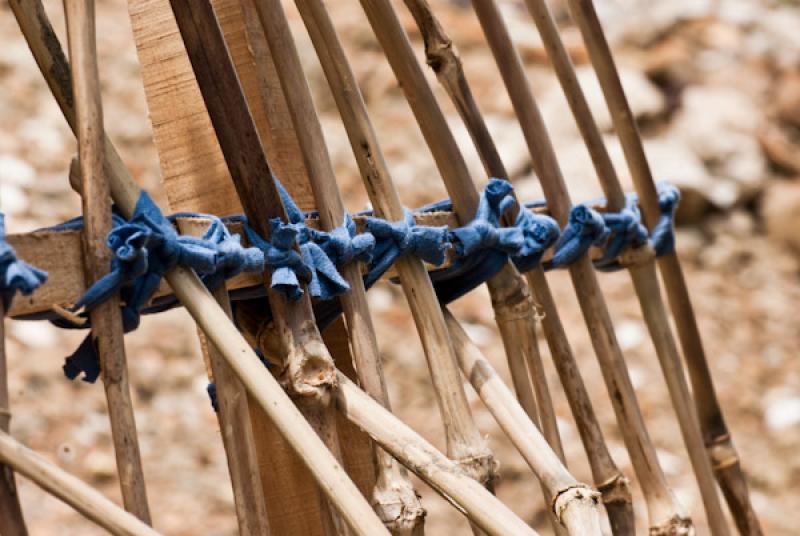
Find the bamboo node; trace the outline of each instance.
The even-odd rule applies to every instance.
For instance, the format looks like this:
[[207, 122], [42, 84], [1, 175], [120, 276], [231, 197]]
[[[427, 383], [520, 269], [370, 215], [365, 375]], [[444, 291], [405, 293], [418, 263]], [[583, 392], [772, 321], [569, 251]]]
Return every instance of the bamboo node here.
[[552, 508], [557, 520], [563, 525], [564, 524], [563, 515], [569, 507], [575, 504], [583, 503], [589, 506], [595, 507], [600, 503], [601, 494], [586, 484], [579, 484], [569, 487], [558, 492], [553, 500]]
[[604, 482], [598, 485], [597, 488], [600, 492], [602, 496], [604, 504], [617, 502], [631, 504], [632, 500], [629, 484], [629, 480], [622, 474], [620, 473], [608, 479]]
[[650, 536], [695, 536], [695, 530], [691, 518], [680, 515], [675, 515], [663, 524], [656, 526], [651, 526], [649, 530]]
[[621, 266], [626, 268], [630, 268], [647, 264], [652, 262], [656, 257], [656, 252], [651, 243], [648, 242], [640, 246], [629, 248], [619, 255], [618, 261]]
[[491, 487], [498, 477], [499, 463], [484, 444], [484, 450], [475, 455], [459, 458], [457, 461], [458, 466], [471, 478], [479, 482], [485, 487]]
[[374, 510], [385, 526], [394, 535], [411, 535], [423, 525], [427, 512], [420, 502], [420, 497], [407, 480], [399, 480], [386, 486], [377, 486], [373, 492], [372, 505]]
[[286, 367], [281, 374], [280, 382], [292, 398], [301, 398], [313, 403], [318, 403], [324, 406], [329, 404], [332, 390], [338, 386], [338, 380], [333, 362], [326, 348], [322, 342], [313, 339], [300, 347], [296, 347], [290, 352], [286, 363]]
[[714, 472], [719, 472], [731, 467], [739, 464], [738, 454], [734, 448], [729, 434], [725, 434], [715, 438], [706, 446], [712, 462]]

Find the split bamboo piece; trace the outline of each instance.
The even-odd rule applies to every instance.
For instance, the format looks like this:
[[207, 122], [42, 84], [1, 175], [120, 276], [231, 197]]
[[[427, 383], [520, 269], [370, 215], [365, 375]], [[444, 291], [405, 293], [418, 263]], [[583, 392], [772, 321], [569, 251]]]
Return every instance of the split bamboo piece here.
[[[274, 218], [288, 221], [256, 128], [211, 3], [205, 0], [189, 3], [171, 0], [171, 5], [214, 129], [250, 226], [263, 237], [270, 237], [269, 219]], [[341, 459], [334, 409], [330, 404], [330, 391], [337, 386], [333, 360], [323, 342], [313, 318], [313, 310], [308, 292], [295, 302], [289, 302], [269, 285], [270, 271], [264, 275], [267, 295], [273, 314], [273, 321], [281, 343], [282, 370], [279, 374], [285, 387], [294, 398], [301, 411], [337, 459]], [[325, 500], [322, 504], [325, 534], [347, 533], [345, 522]]]
[[[108, 183], [103, 168], [105, 160], [103, 132], [103, 119], [95, 36], [94, 0], [64, 1], [72, 72], [72, 93], [75, 105], [76, 134], [78, 141], [84, 222], [83, 242], [87, 284], [97, 281], [107, 273], [111, 260], [111, 253], [105, 244], [106, 236], [111, 229], [111, 206]], [[118, 296], [114, 296], [90, 312], [92, 342], [98, 353], [108, 407], [120, 486], [125, 509], [147, 523], [151, 523], [128, 378], [121, 310]]]
[[[570, 273], [601, 368], [625, 443], [648, 506], [651, 535], [688, 534], [693, 531], [692, 524], [668, 486], [643, 420], [623, 357], [616, 338], [610, 316], [588, 256], [584, 256], [569, 268]], [[551, 212], [561, 225], [566, 224], [572, 205], [550, 140], [519, 58], [494, 0], [478, 0], [472, 4], [484, 31], [517, 115], [530, 151], [534, 168], [542, 184]]]
[[[311, 95], [289, 27], [287, 19], [280, 1], [268, 0], [256, 0], [255, 4], [293, 123], [312, 188], [322, 227], [330, 231], [345, 224], [346, 213]], [[390, 405], [381, 363], [360, 267], [356, 261], [342, 268], [342, 273], [351, 290], [340, 297], [360, 384], [367, 393], [389, 410]], [[378, 515], [393, 534], [424, 534], [424, 511], [404, 469], [384, 451], [376, 447], [374, 453], [378, 478], [372, 494], [372, 501]]]
[[[458, 462], [478, 481], [489, 485], [494, 477], [494, 462], [486, 444], [475, 425], [465, 395], [455, 356], [438, 302], [422, 262], [411, 258], [401, 258], [396, 264], [424, 348], [446, 430], [448, 456]], [[350, 73], [345, 74], [344, 69], [348, 69], [346, 61], [335, 67], [334, 57], [328, 56], [333, 50], [335, 34], [322, 4], [302, 3], [304, 16], [309, 23], [308, 27], [327, 77], [349, 87], [349, 91], [339, 91], [334, 87], [333, 93], [342, 114], [352, 145], [357, 148], [356, 156], [377, 216], [396, 221], [404, 219], [403, 210], [371, 127], [361, 95]], [[345, 57], [339, 44], [335, 52], [338, 60]], [[327, 34], [327, 42], [320, 41], [325, 36], [321, 32]]]
[[[27, 536], [28, 532], [26, 526], [21, 507], [13, 469], [8, 465], [0, 463], [0, 534], [11, 536]], [[8, 388], [8, 372], [5, 343], [5, 311], [2, 303], [0, 303], [0, 432], [9, 433], [11, 417], [9, 393]]]
[[[677, 253], [673, 252], [657, 260], [674, 318], [693, 389], [693, 395], [706, 449], [718, 481], [740, 533], [755, 536], [763, 533], [750, 499], [746, 479], [721, 410], [680, 262]], [[615, 129], [619, 137], [641, 204], [645, 222], [651, 229], [659, 217], [658, 199], [651, 170], [644, 151], [638, 129], [620, 81], [614, 60], [592, 2], [585, 0], [569, 0], [572, 15], [579, 27], [608, 105]]]
[[115, 535], [136, 536], [159, 536], [157, 532], [134, 516], [122, 509], [86, 483], [59, 468], [17, 441], [5, 432], [0, 430], [0, 460], [20, 474], [26, 477], [43, 489], [61, 500], [75, 509], [87, 518]]
[[[467, 166], [419, 64], [391, 3], [387, 0], [362, 0], [362, 6], [392, 68], [405, 94], [450, 195], [459, 223], [465, 224], [473, 218], [478, 207], [479, 193], [469, 177]], [[542, 370], [541, 360], [533, 329], [536, 313], [527, 286], [511, 264], [507, 263], [502, 270], [487, 282], [500, 331], [511, 367], [518, 397], [528, 413], [535, 419], [540, 415], [545, 436], [557, 452], [562, 452], [554, 411]]]
[[[618, 469], [609, 452], [560, 318], [541, 265], [524, 274], [540, 308], [543, 330], [562, 384], [583, 442], [596, 486], [601, 491], [614, 535], [634, 534], [635, 529], [631, 495], [627, 480]], [[427, 61], [458, 111], [472, 139], [488, 176], [509, 178], [504, 164], [472, 93], [456, 48], [430, 7], [426, 0], [405, 0], [417, 23], [424, 41]], [[519, 207], [514, 207], [503, 221], [508, 225], [515, 220]]]
[[348, 419], [360, 427], [386, 450], [448, 500], [473, 523], [490, 535], [505, 536], [511, 535], [520, 536], [538, 534], [510, 511], [510, 509], [463, 471], [460, 465], [446, 457], [395, 416], [381, 406], [376, 404], [352, 382], [340, 373], [339, 387], [334, 394], [337, 406]]
[[[729, 534], [727, 523], [721, 506], [710, 463], [705, 453], [697, 412], [692, 404], [690, 393], [676, 343], [671, 330], [667, 311], [660, 291], [652, 248], [646, 246], [624, 254], [622, 260], [628, 269], [661, 366], [700, 491], [710, 529], [716, 536]], [[525, 0], [542, 38], [544, 45], [590, 154], [611, 210], [621, 210], [625, 205], [625, 195], [588, 104], [578, 81], [574, 68], [561, 39], [549, 9], [543, 0]], [[656, 223], [659, 213], [651, 214], [651, 228]]]
[[457, 320], [449, 310], [445, 309], [445, 319], [456, 349], [461, 369], [501, 427], [542, 483], [556, 518], [566, 529], [569, 535], [601, 534], [600, 518], [597, 506], [600, 494], [574, 478], [550, 447], [538, 428], [526, 413]]
[[[216, 302], [193, 271], [178, 266], [165, 276], [176, 295], [196, 321], [208, 338], [218, 349], [249, 392], [304, 461], [326, 495], [357, 534], [368, 536], [388, 533], [342, 468], [276, 381], [266, 370], [249, 345]], [[21, 2], [17, 0], [10, 3], [21, 29], [48, 84], [71, 127], [74, 127], [75, 117], [70, 87], [69, 66], [40, 2]], [[106, 172], [109, 178], [111, 195], [122, 214], [129, 217], [133, 213], [140, 191], [133, 181], [107, 135], [104, 140], [106, 156]]]

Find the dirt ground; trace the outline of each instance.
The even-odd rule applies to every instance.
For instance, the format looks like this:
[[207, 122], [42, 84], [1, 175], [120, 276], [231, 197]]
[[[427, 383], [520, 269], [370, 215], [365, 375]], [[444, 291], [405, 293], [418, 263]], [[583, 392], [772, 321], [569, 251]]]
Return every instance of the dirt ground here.
[[[685, 193], [678, 242], [719, 397], [749, 480], [753, 501], [767, 535], [797, 535], [797, 512], [800, 508], [800, 342], [797, 304], [800, 300], [800, 159], [796, 156], [800, 117], [800, 7], [793, 1], [741, 0], [693, 1], [603, 0], [597, 2], [616, 54], [657, 176], [678, 183]], [[206, 380], [194, 326], [185, 310], [175, 310], [144, 319], [140, 329], [126, 337], [137, 423], [154, 526], [165, 534], [210, 536], [236, 533], [232, 496], [216, 419], [205, 392]], [[119, 495], [102, 386], [67, 381], [61, 373], [62, 360], [85, 335], [40, 323], [7, 321], [13, 435], [118, 502]], [[79, 213], [79, 200], [68, 188], [67, 172], [76, 144], [48, 91], [4, 1], [0, 6], [0, 196], [11, 233], [57, 223]], [[355, 68], [404, 202], [411, 207], [442, 198], [444, 189], [412, 116], [356, 1], [328, 0], [350, 56], [359, 55]], [[599, 275], [649, 430], [671, 485], [703, 534], [708, 534], [699, 497], [664, 382], [627, 274]], [[98, 39], [107, 129], [137, 180], [166, 205], [125, 1], [121, 0], [98, 1]], [[442, 430], [421, 349], [400, 289], [383, 282], [369, 293], [395, 413], [434, 443], [443, 448]], [[466, 72], [522, 197], [539, 197], [540, 192], [512, 110], [468, 0], [431, 2], [463, 55]], [[522, 0], [502, 0], [501, 6], [528, 70], [575, 199], [586, 200], [600, 192], [587, 157]], [[614, 458], [628, 476], [633, 475], [568, 276], [561, 271], [548, 277]], [[467, 387], [475, 418], [501, 463], [498, 496], [543, 534], [550, 532], [538, 484], [474, 393]], [[349, 209], [364, 209], [366, 198], [327, 86], [299, 17], [287, 4]], [[92, 535], [101, 531], [24, 479], [18, 479], [25, 514], [33, 535]], [[484, 288], [454, 303], [453, 310], [507, 381], [507, 366]], [[628, 175], [578, 35], [561, 2], [552, 2], [621, 176]], [[544, 342], [540, 339], [570, 469], [580, 480], [591, 481], [585, 455]], [[461, 516], [421, 484], [429, 535], [470, 533]], [[477, 181], [486, 180], [462, 125], [440, 88], [436, 89]], [[423, 45], [404, 6], [396, 4], [421, 58]], [[45, 2], [63, 40], [63, 19], [60, 1]], [[636, 513], [642, 530], [647, 512], [636, 488]]]

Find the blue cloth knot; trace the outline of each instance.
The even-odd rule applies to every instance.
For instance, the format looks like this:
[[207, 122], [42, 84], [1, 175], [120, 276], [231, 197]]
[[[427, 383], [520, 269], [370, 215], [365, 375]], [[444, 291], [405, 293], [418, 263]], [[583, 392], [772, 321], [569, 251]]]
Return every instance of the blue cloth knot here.
[[641, 214], [637, 204], [638, 200], [636, 195], [630, 194], [625, 197], [625, 206], [618, 212], [609, 212], [601, 214], [610, 234], [610, 236], [605, 246], [605, 250], [601, 258], [594, 262], [596, 268], [603, 271], [611, 271], [621, 267], [617, 259], [627, 248], [638, 247], [648, 242], [648, 229], [641, 223]]
[[366, 228], [374, 237], [376, 241], [373, 257], [366, 283], [370, 285], [389, 269], [396, 259], [406, 255], [412, 254], [429, 263], [437, 266], [444, 263], [446, 256], [446, 250], [451, 246], [448, 240], [448, 230], [446, 226], [434, 227], [417, 225], [412, 212], [406, 209], [404, 213], [404, 219], [396, 222], [389, 222], [381, 218], [369, 217], [366, 221]]
[[666, 182], [659, 182], [657, 185], [659, 200], [659, 206], [661, 213], [659, 220], [650, 233], [651, 240], [656, 256], [661, 256], [669, 254], [674, 251], [675, 243], [675, 238], [674, 219], [676, 210], [680, 200], [680, 192], [678, 188]]
[[[108, 235], [106, 243], [113, 252], [110, 272], [94, 283], [80, 298], [73, 308], [84, 315], [119, 292], [122, 303], [122, 318], [124, 331], [128, 332], [137, 328], [140, 320], [140, 310], [145, 306], [157, 289], [163, 275], [177, 265], [192, 268], [204, 277], [230, 277], [244, 270], [263, 270], [263, 261], [258, 250], [241, 248], [238, 235], [231, 235], [219, 219], [211, 216], [212, 224], [202, 237], [179, 235], [147, 193], [142, 190], [130, 221], [126, 221], [117, 215], [113, 217], [114, 227]], [[74, 353], [65, 361], [64, 374], [72, 380], [81, 372], [85, 372], [83, 380], [93, 384], [99, 373], [95, 344], [90, 334]]]
[[[265, 253], [266, 264], [272, 268], [271, 287], [280, 292], [291, 301], [299, 299], [303, 293], [302, 285], [307, 284], [310, 295], [316, 299], [329, 300], [351, 289], [336, 267], [357, 260], [369, 262], [375, 242], [374, 237], [366, 233], [357, 233], [355, 224], [347, 214], [342, 226], [329, 232], [309, 228], [305, 224], [305, 216], [277, 178], [273, 178], [288, 216], [290, 223], [284, 223], [277, 219], [271, 220], [270, 225], [271, 234], [270, 241], [265, 240], [247, 226], [246, 231], [252, 243]], [[299, 248], [299, 254], [294, 248], [295, 242]]]
[[18, 292], [24, 295], [29, 295], [47, 280], [47, 273], [17, 258], [15, 250], [6, 242], [5, 221], [5, 215], [0, 212], [0, 293], [5, 313], [10, 309], [14, 296]]
[[511, 257], [517, 269], [524, 273], [529, 271], [539, 264], [544, 253], [559, 239], [560, 229], [557, 222], [552, 218], [546, 215], [532, 213], [524, 207], [520, 207], [514, 226], [520, 229], [524, 238], [523, 243], [518, 252]]
[[593, 246], [600, 246], [604, 245], [609, 235], [609, 231], [601, 214], [580, 203], [571, 210], [567, 224], [555, 245], [555, 251], [552, 258], [546, 265], [547, 269], [567, 266], [577, 260]]
[[491, 249], [510, 254], [517, 254], [523, 245], [525, 240], [522, 229], [516, 226], [510, 227], [502, 227], [500, 220], [507, 209], [515, 204], [515, 199], [510, 195], [513, 189], [512, 185], [508, 181], [491, 178], [480, 197], [479, 205], [474, 219], [469, 223], [450, 232], [449, 238], [459, 259], [482, 250]]

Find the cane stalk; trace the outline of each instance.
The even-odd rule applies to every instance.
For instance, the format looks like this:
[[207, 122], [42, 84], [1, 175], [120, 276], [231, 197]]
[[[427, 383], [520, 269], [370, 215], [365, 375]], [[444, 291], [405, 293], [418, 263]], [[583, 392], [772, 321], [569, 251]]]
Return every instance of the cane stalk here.
[[[103, 131], [103, 118], [96, 50], [94, 0], [76, 1], [64, 1], [69, 49], [71, 58], [76, 130], [78, 142], [84, 221], [83, 244], [87, 284], [91, 284], [105, 275], [110, 265], [111, 253], [105, 245], [106, 236], [112, 227], [109, 189], [103, 166], [105, 161]], [[118, 296], [114, 296], [90, 312], [92, 341], [98, 353], [107, 402], [124, 508], [146, 523], [151, 523], [128, 378], [121, 311]]]
[[[272, 375], [268, 373], [255, 353], [193, 271], [182, 267], [177, 267], [165, 275], [177, 298], [181, 301], [211, 342], [217, 347], [242, 383], [310, 470], [324, 493], [357, 534], [366, 535], [388, 534], [366, 501], [322, 441]], [[75, 111], [71, 90], [70, 69], [59, 43], [40, 2], [26, 2], [12, 0], [11, 5], [21, 29], [48, 84], [71, 127], [75, 127]], [[106, 170], [112, 197], [123, 216], [131, 217], [141, 192], [130, 176], [108, 136], [104, 138], [106, 157]], [[256, 138], [247, 138], [251, 144], [258, 142]], [[263, 176], [270, 177], [268, 168]], [[306, 323], [313, 325], [313, 320], [308, 319]]]
[[160, 534], [133, 515], [119, 507], [89, 485], [55, 465], [17, 441], [5, 432], [0, 430], [0, 461], [11, 467], [49, 493], [55, 496], [101, 527], [116, 535], [145, 536], [157, 536]]
[[[691, 522], [675, 498], [658, 463], [654, 448], [647, 432], [621, 351], [617, 342], [610, 316], [588, 256], [584, 256], [569, 268], [570, 273], [592, 341], [617, 418], [618, 424], [646, 499], [650, 520], [651, 534], [689, 533], [693, 530]], [[493, 53], [526, 139], [534, 168], [540, 180], [552, 214], [563, 226], [566, 222], [572, 205], [549, 137], [524, 72], [522, 64], [495, 3], [491, 0], [477, 0], [473, 5]]]
[[[540, 308], [543, 330], [587, 455], [595, 484], [601, 492], [614, 535], [633, 534], [635, 529], [631, 495], [625, 478], [619, 470], [610, 455], [559, 315], [542, 268], [538, 266], [524, 275]], [[458, 111], [472, 139], [487, 175], [497, 177], [508, 177], [507, 171], [474, 97], [465, 75], [456, 47], [425, 0], [405, 0], [416, 21], [424, 41], [427, 61]], [[512, 224], [520, 207], [513, 207], [504, 219], [504, 223]]]
[[[25, 523], [21, 507], [13, 469], [8, 465], [0, 463], [0, 534], [12, 536], [27, 536], [28, 532]], [[5, 341], [5, 313], [2, 303], [0, 303], [0, 432], [9, 433], [11, 417], [8, 384], [8, 374]]]
[[[342, 225], [346, 214], [319, 121], [282, 4], [275, 0], [256, 0], [255, 4], [296, 133], [311, 184], [322, 227], [330, 230]], [[343, 276], [350, 286], [350, 291], [339, 298], [342, 305], [359, 381], [363, 389], [388, 410], [390, 404], [360, 267], [355, 261], [341, 268]], [[395, 535], [424, 533], [424, 510], [404, 468], [387, 453], [376, 446], [374, 450], [377, 478], [372, 500], [377, 513], [389, 530]], [[298, 6], [305, 16], [304, 3], [298, 0]]]
[[[760, 535], [762, 530], [750, 499], [746, 479], [718, 400], [680, 262], [676, 252], [658, 258], [658, 264], [672, 311], [692, 385], [692, 391], [707, 454], [739, 531], [743, 534]], [[569, 0], [570, 10], [581, 32], [605, 98], [640, 200], [645, 222], [651, 228], [659, 217], [658, 196], [636, 123], [621, 84], [614, 60], [592, 2], [584, 0]]]
[[[657, 278], [654, 256], [650, 247], [641, 247], [624, 255], [622, 260], [628, 269], [663, 372], [699, 487], [710, 528], [713, 534], [725, 535], [729, 532], [726, 520], [721, 506], [710, 463], [705, 453], [697, 412], [691, 402], [691, 397], [676, 344], [669, 325], [667, 310], [662, 298]], [[608, 210], [614, 211], [622, 209], [625, 203], [625, 195], [588, 104], [580, 86], [571, 61], [559, 35], [557, 27], [547, 6], [542, 0], [525, 0], [534, 20], [593, 162], [606, 197]]]

